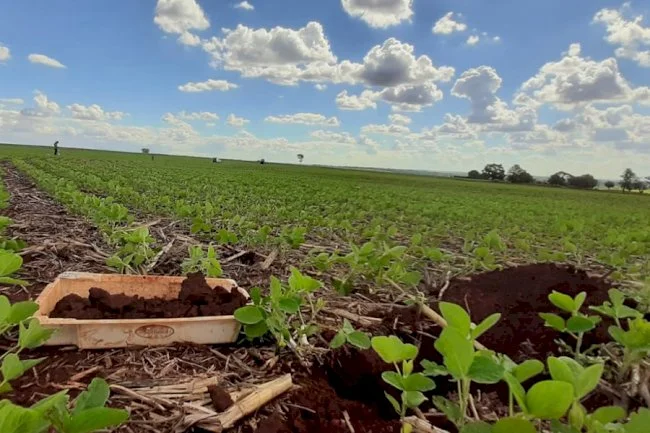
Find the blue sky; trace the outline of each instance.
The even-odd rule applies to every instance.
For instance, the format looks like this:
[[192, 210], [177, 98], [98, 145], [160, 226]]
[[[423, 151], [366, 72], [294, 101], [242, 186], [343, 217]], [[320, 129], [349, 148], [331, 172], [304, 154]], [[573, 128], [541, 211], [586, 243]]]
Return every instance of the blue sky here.
[[0, 4], [0, 141], [46, 145], [58, 139], [65, 146], [137, 151], [144, 146], [158, 152], [295, 162], [297, 153], [304, 153], [306, 163], [465, 171], [496, 161], [508, 166], [517, 162], [538, 176], [559, 170], [613, 177], [629, 165], [639, 172], [650, 165], [650, 38], [650, 1], [563, 1], [527, 2], [517, 1], [343, 0], [317, 1], [98, 0], [91, 2], [33, 0]]

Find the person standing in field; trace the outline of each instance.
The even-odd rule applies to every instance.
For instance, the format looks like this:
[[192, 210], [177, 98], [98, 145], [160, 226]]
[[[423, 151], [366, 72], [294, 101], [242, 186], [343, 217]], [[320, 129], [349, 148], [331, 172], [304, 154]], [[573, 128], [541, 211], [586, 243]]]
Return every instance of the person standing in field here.
[[58, 146], [59, 142], [58, 140], [54, 142], [54, 154], [56, 157], [59, 153], [59, 151]]

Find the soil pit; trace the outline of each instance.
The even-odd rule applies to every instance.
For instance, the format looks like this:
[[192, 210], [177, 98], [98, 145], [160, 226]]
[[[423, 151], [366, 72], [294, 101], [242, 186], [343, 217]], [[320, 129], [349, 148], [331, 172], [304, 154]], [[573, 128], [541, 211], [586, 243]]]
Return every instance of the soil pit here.
[[194, 317], [232, 315], [236, 309], [245, 305], [248, 300], [237, 290], [229, 290], [221, 287], [211, 288], [200, 273], [190, 274], [182, 283], [180, 292], [177, 299], [149, 298], [119, 294], [111, 294], [100, 288], [91, 288], [87, 299], [72, 293], [60, 299], [48, 317], [57, 318], [94, 319], [130, 319]]
[[[489, 315], [497, 312], [502, 314], [500, 321], [480, 338], [480, 342], [490, 349], [508, 355], [516, 361], [532, 357], [544, 360], [548, 354], [559, 352], [555, 340], [562, 337], [560, 333], [546, 326], [537, 313], [550, 312], [567, 316], [549, 302], [548, 295], [554, 290], [573, 296], [583, 291], [588, 293], [583, 311], [587, 311], [587, 305], [599, 305], [608, 299], [608, 290], [613, 287], [603, 279], [588, 276], [586, 272], [571, 267], [552, 264], [534, 264], [474, 275], [469, 281], [460, 279], [453, 280], [444, 295], [443, 300], [464, 306], [470, 312], [473, 322], [478, 323]], [[586, 335], [583, 348], [587, 348], [592, 344], [610, 341], [607, 332], [608, 321], [603, 321], [596, 330]], [[573, 345], [574, 341], [566, 340]]]

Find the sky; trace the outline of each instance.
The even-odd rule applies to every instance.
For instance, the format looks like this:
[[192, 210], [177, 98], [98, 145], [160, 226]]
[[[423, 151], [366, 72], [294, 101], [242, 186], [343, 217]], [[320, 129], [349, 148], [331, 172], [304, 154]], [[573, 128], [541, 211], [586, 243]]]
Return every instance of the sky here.
[[145, 146], [150, 152], [297, 163], [297, 154], [304, 154], [304, 163], [441, 171], [465, 171], [482, 168], [486, 163], [519, 164], [533, 174], [543, 176], [561, 170], [576, 174], [591, 173], [599, 177], [617, 177], [627, 166], [644, 176], [650, 175], [650, 16], [650, 0], [621, 1], [409, 0], [95, 0], [89, 3], [69, 0], [0, 1], [0, 142], [48, 145], [59, 139], [61, 146], [138, 152]]

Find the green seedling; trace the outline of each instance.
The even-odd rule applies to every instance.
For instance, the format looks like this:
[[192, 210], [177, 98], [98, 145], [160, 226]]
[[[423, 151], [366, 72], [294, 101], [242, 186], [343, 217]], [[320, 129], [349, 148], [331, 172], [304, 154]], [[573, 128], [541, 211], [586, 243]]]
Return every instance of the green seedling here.
[[382, 374], [382, 380], [399, 391], [401, 397], [399, 401], [388, 393], [384, 393], [402, 420], [402, 433], [410, 433], [414, 427], [404, 421], [408, 409], [414, 409], [427, 400], [423, 393], [435, 389], [434, 381], [422, 373], [413, 373], [414, 361], [418, 353], [417, 347], [411, 344], [403, 343], [397, 336], [380, 336], [372, 338], [371, 343], [373, 349], [381, 358], [385, 362], [394, 366], [395, 371], [387, 371]]
[[204, 276], [212, 278], [218, 278], [222, 276], [223, 272], [215, 250], [213, 246], [209, 245], [206, 253], [201, 246], [197, 245], [188, 248], [189, 257], [184, 260], [181, 265], [183, 275], [190, 273], [201, 272]]
[[574, 298], [554, 290], [548, 297], [551, 303], [563, 311], [571, 315], [566, 321], [563, 317], [553, 313], [539, 313], [539, 315], [545, 322], [545, 326], [550, 327], [558, 331], [569, 335], [576, 340], [574, 352], [574, 356], [580, 357], [584, 334], [594, 329], [601, 319], [599, 316], [588, 316], [580, 312], [580, 310], [586, 298], [586, 292], [581, 292]]
[[26, 281], [14, 278], [13, 275], [22, 268], [23, 261], [22, 257], [10, 251], [0, 250], [0, 284], [25, 286], [28, 284]]
[[150, 236], [148, 228], [144, 227], [140, 227], [132, 230], [120, 230], [112, 234], [112, 240], [119, 248], [115, 254], [107, 259], [107, 265], [115, 268], [121, 273], [129, 272], [142, 274], [146, 274], [146, 266], [150, 260], [156, 256], [156, 251], [150, 246], [155, 242], [154, 238]]
[[618, 328], [622, 327], [621, 322], [622, 319], [642, 317], [642, 313], [632, 308], [625, 305], [624, 304], [626, 297], [624, 293], [617, 289], [611, 289], [608, 291], [609, 301], [605, 301], [602, 305], [588, 307], [592, 310], [595, 311], [604, 316], [614, 319]]
[[371, 346], [371, 341], [368, 334], [360, 331], [355, 330], [347, 319], [345, 319], [342, 327], [331, 341], [330, 346], [333, 350], [341, 347], [347, 343], [359, 349], [369, 349]]
[[544, 371], [544, 365], [541, 361], [535, 360], [526, 360], [519, 364], [517, 364], [508, 357], [503, 354], [500, 358], [502, 366], [504, 367], [504, 381], [509, 385], [509, 403], [508, 405], [510, 417], [514, 416], [514, 394], [513, 388], [520, 388], [524, 382], [538, 375]]

